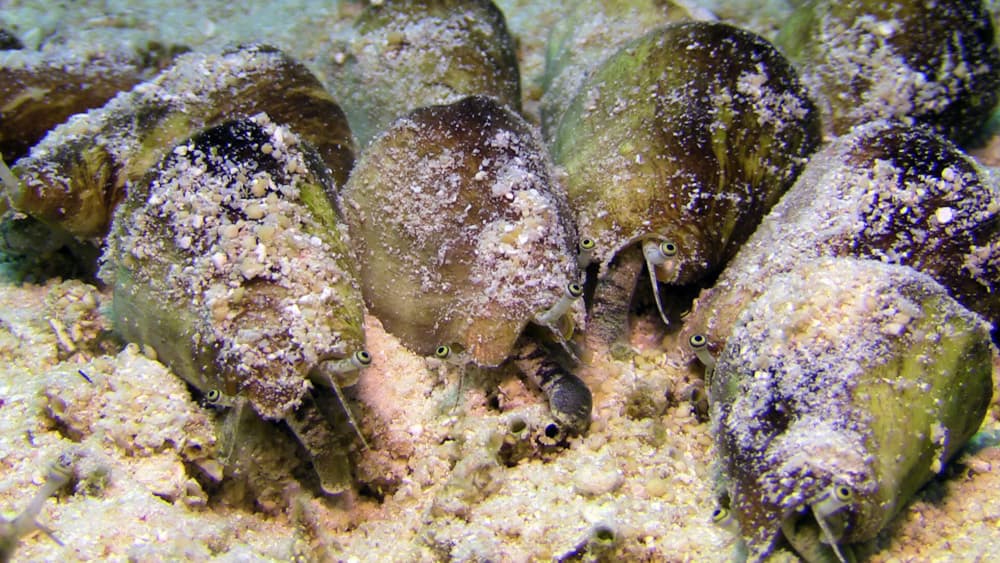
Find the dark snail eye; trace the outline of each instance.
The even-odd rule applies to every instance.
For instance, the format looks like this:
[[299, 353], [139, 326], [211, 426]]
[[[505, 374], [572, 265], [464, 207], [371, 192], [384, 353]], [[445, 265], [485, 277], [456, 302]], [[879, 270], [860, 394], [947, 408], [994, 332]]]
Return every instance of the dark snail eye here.
[[580, 297], [583, 293], [583, 288], [580, 284], [576, 283], [571, 283], [567, 285], [567, 291], [570, 296], [574, 298]]
[[372, 356], [366, 351], [361, 351], [355, 352], [354, 357], [355, 361], [361, 366], [367, 366], [371, 364], [372, 360]]

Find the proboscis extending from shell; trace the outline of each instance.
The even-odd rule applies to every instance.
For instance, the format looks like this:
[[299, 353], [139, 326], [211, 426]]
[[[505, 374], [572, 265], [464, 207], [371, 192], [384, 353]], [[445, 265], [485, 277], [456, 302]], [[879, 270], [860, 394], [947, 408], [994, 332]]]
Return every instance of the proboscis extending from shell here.
[[710, 388], [712, 424], [730, 504], [754, 558], [767, 556], [782, 535], [809, 562], [843, 557], [844, 545], [873, 538], [922, 485], [938, 472], [980, 426], [992, 396], [993, 353], [987, 322], [952, 299], [939, 283], [912, 268], [853, 258], [829, 258], [801, 264], [795, 272], [774, 276], [763, 293], [744, 309], [716, 365]]
[[883, 121], [866, 124], [824, 148], [812, 158], [800, 178], [764, 220], [710, 290], [703, 292], [685, 321], [684, 342], [694, 333], [704, 333], [711, 348], [721, 350], [739, 312], [755, 297], [766, 291], [774, 274], [796, 270], [802, 262], [821, 257], [846, 256], [869, 258], [911, 266], [935, 278], [961, 303], [996, 325], [1000, 316], [1000, 190], [975, 162], [949, 141], [927, 129]]
[[[665, 26], [627, 44], [593, 71], [565, 113], [552, 144], [554, 161], [564, 169], [570, 204], [577, 216], [580, 233], [596, 242], [592, 255], [604, 274], [613, 261], [631, 246], [641, 247], [639, 268], [619, 285], [632, 289], [643, 257], [659, 282], [687, 284], [721, 268], [794, 179], [803, 162], [819, 141], [819, 118], [790, 65], [772, 45], [756, 35], [721, 23], [693, 22]], [[607, 301], [629, 301], [629, 294]]]
[[878, 119], [895, 118], [911, 124], [916, 123], [929, 125], [958, 142], [964, 142], [981, 127], [997, 101], [1000, 87], [1000, 54], [994, 40], [994, 30], [985, 3], [978, 0], [939, 0], [932, 2], [884, 2], [877, 0], [819, 0], [800, 3], [776, 41], [797, 65], [822, 112], [825, 134], [844, 135], [854, 126]]
[[456, 102], [465, 96], [482, 95], [492, 97], [518, 111], [521, 106], [520, 79], [514, 40], [508, 30], [503, 13], [489, 0], [386, 0], [368, 5], [355, 23], [352, 37], [335, 56], [329, 84], [338, 101], [343, 105], [360, 146], [364, 147], [397, 118], [418, 108]]
[[561, 300], [569, 284], [581, 278], [576, 259], [576, 235], [565, 206], [564, 194], [552, 180], [549, 164], [531, 127], [514, 113], [488, 97], [469, 97], [453, 104], [419, 109], [398, 120], [366, 149], [341, 196], [361, 266], [361, 285], [370, 311], [410, 349], [430, 357], [442, 343], [480, 366], [495, 366], [507, 359], [526, 325]]
[[104, 237], [115, 205], [123, 198], [127, 183], [137, 183], [173, 146], [201, 130], [224, 121], [266, 112], [277, 123], [292, 125], [296, 133], [313, 145], [331, 171], [338, 185], [343, 185], [354, 161], [354, 146], [344, 113], [308, 69], [274, 48], [254, 44], [218, 54], [191, 54], [178, 57], [176, 63], [153, 79], [113, 98], [110, 102], [54, 129], [13, 168], [20, 181], [17, 186], [6, 186], [11, 206], [51, 226], [83, 239]]
[[172, 370], [202, 392], [215, 391], [245, 401], [264, 418], [285, 420], [311, 455], [323, 488], [330, 493], [342, 491], [351, 482], [345, 456], [310, 394], [315, 385], [328, 385], [344, 366], [342, 360], [364, 349], [363, 302], [356, 281], [356, 261], [346, 242], [346, 232], [332, 198], [334, 182], [319, 155], [288, 128], [274, 124], [264, 113], [251, 118], [232, 121], [204, 130], [176, 147], [139, 182], [134, 183], [116, 212], [105, 255], [101, 278], [114, 288], [112, 315], [116, 329], [128, 340], [151, 346]]

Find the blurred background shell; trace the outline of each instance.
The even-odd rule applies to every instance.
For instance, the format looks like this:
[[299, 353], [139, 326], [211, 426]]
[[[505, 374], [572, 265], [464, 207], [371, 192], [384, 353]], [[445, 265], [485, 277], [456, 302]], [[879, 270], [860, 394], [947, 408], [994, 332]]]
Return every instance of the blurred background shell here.
[[368, 5], [355, 23], [350, 37], [334, 57], [328, 82], [330, 88], [347, 113], [352, 129], [362, 149], [397, 118], [415, 109], [426, 106], [452, 103], [471, 95], [491, 96], [518, 112], [521, 106], [520, 80], [514, 40], [508, 30], [503, 13], [489, 0], [388, 0]]
[[419, 109], [398, 120], [365, 150], [341, 196], [361, 265], [361, 283], [369, 310], [406, 346], [422, 355], [432, 355], [439, 345], [453, 346], [479, 365], [494, 366], [506, 359], [526, 324], [561, 299], [568, 284], [581, 279], [575, 255], [576, 234], [565, 204], [565, 195], [553, 181], [549, 163], [534, 129], [514, 113], [489, 97], [470, 97], [455, 103]]
[[819, 119], [790, 65], [772, 45], [754, 34], [720, 23], [694, 22], [666, 26], [629, 43], [599, 66], [580, 89], [559, 125], [552, 144], [553, 160], [563, 168], [570, 204], [576, 214], [581, 235], [595, 240], [594, 259], [604, 267], [625, 247], [646, 240], [669, 240], [677, 245], [677, 267], [663, 282], [685, 284], [721, 268], [756, 226], [760, 218], [792, 182], [819, 139]]
[[542, 84], [544, 92], [541, 108], [542, 129], [547, 141], [551, 140], [566, 108], [583, 84], [600, 63], [613, 54], [624, 44], [666, 24], [700, 17], [705, 18], [710, 15], [683, 2], [656, 0], [578, 0], [567, 7], [566, 12], [551, 30], [546, 46], [545, 69]]
[[883, 121], [863, 125], [815, 154], [796, 183], [768, 215], [712, 288], [703, 292], [685, 322], [682, 343], [693, 333], [705, 333], [712, 347], [720, 350], [742, 308], [767, 289], [774, 274], [796, 270], [803, 261], [826, 256], [849, 256], [869, 258], [911, 266], [935, 278], [961, 303], [996, 324], [1000, 317], [1000, 194], [995, 179], [946, 139], [925, 128]]
[[798, 264], [794, 271], [770, 277], [766, 290], [743, 310], [721, 355], [711, 383], [712, 426], [732, 510], [737, 516], [753, 557], [764, 555], [772, 548], [785, 519], [809, 519], [831, 486], [847, 486], [850, 498], [837, 516], [840, 544], [872, 539], [919, 488], [932, 478], [978, 429], [991, 401], [993, 351], [986, 322], [950, 297], [946, 289], [928, 276], [904, 266], [850, 258], [827, 258]]
[[912, 124], [926, 124], [959, 143], [965, 143], [981, 127], [1000, 96], [1000, 52], [995, 44], [993, 24], [983, 2], [976, 0], [938, 0], [934, 2], [885, 2], [878, 0], [817, 0], [802, 3], [786, 23], [776, 42], [797, 65], [823, 114], [826, 135], [842, 135], [855, 125], [882, 118], [897, 118]]
[[185, 48], [149, 43], [141, 50], [125, 46], [91, 45], [55, 50], [38, 51], [23, 48], [13, 35], [5, 35], [0, 30], [0, 153], [8, 164], [21, 157], [51, 129], [67, 120], [71, 116], [102, 105], [114, 96], [153, 76]]
[[136, 182], [175, 145], [203, 128], [236, 118], [266, 111], [276, 122], [291, 125], [297, 134], [313, 145], [331, 171], [338, 186], [344, 184], [354, 160], [353, 140], [344, 114], [319, 82], [306, 68], [274, 48], [251, 44], [218, 54], [189, 54], [178, 57], [175, 64], [155, 78], [113, 98], [102, 107], [79, 115], [53, 130], [13, 167], [22, 185], [7, 189], [11, 207], [81, 239], [102, 238], [107, 231], [114, 206], [124, 195], [126, 183]]

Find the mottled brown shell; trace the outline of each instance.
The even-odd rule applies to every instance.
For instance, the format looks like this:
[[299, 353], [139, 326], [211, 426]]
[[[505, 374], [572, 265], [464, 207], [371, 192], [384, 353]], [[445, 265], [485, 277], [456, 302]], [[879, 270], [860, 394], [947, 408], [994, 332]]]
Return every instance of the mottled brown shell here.
[[38, 51], [24, 49], [10, 50], [0, 45], [0, 153], [8, 164], [23, 156], [53, 128], [67, 120], [71, 116], [102, 105], [121, 91], [127, 90], [159, 70], [159, 66], [176, 54], [176, 49], [155, 51], [124, 48], [88, 47], [76, 50]]
[[430, 356], [440, 344], [462, 349], [479, 365], [495, 365], [505, 360], [526, 324], [560, 299], [568, 283], [580, 279], [575, 257], [575, 233], [565, 209], [564, 195], [552, 181], [549, 164], [531, 127], [517, 115], [487, 97], [470, 97], [454, 104], [424, 108], [399, 119], [365, 151], [342, 194], [353, 241], [357, 244], [364, 295], [371, 312], [411, 350]]
[[671, 273], [658, 273], [661, 282], [689, 283], [721, 267], [749, 235], [761, 217], [793, 181], [804, 160], [820, 139], [818, 117], [790, 65], [772, 45], [754, 34], [719, 23], [694, 22], [666, 26], [629, 43], [598, 67], [576, 96], [559, 125], [552, 148], [554, 161], [565, 170], [567, 191], [582, 236], [595, 240], [594, 259], [605, 267], [623, 248], [644, 241], [671, 241], [678, 247]]

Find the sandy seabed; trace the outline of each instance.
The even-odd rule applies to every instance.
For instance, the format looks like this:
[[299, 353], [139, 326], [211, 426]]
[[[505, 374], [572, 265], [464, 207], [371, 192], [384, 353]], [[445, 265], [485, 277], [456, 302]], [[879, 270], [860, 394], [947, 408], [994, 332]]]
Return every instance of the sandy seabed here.
[[[369, 348], [375, 360], [351, 395], [371, 447], [353, 454], [360, 490], [337, 498], [321, 498], [291, 438], [279, 429], [248, 422], [233, 466], [224, 469], [217, 443], [217, 413], [198, 404], [184, 384], [154, 359], [155, 353], [108, 338], [110, 293], [78, 281], [53, 280], [41, 284], [0, 282], [0, 509], [4, 518], [14, 518], [43, 483], [48, 463], [67, 452], [77, 460], [73, 485], [45, 503], [38, 518], [59, 542], [37, 532], [22, 541], [14, 560], [271, 560], [426, 561], [441, 560], [523, 561], [532, 560], [725, 561], [732, 554], [733, 538], [708, 520], [714, 506], [712, 446], [707, 423], [697, 421], [688, 405], [669, 402], [664, 392], [684, 385], [691, 375], [672, 364], [652, 323], [638, 319], [632, 338], [638, 354], [626, 361], [597, 358], [580, 374], [595, 390], [594, 422], [588, 434], [556, 449], [539, 444], [547, 417], [541, 394], [508, 370], [459, 374], [408, 352], [372, 318], [367, 319]], [[152, 36], [204, 48], [253, 39], [275, 43], [323, 74], [324, 47], [358, 8], [320, 1], [219, 3], [195, 8], [174, 3], [110, 2], [0, 2], [0, 21], [19, 30], [27, 43], [55, 36], [76, 40], [133, 41]], [[1000, 556], [1000, 448], [991, 445], [962, 454], [911, 501], [876, 540], [857, 549], [869, 561], [988, 561]], [[531, 109], [541, 70], [544, 33], [558, 15], [547, 2], [499, 2], [521, 43], [524, 89]], [[1000, 434], [1000, 410], [995, 399], [983, 430]]]

